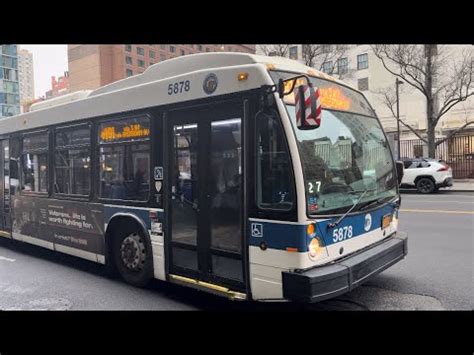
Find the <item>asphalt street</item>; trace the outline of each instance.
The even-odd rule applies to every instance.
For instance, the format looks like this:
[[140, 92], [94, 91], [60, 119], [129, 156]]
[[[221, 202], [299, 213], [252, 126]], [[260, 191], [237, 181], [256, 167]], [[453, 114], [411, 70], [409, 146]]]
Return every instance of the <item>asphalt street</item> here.
[[[403, 193], [399, 229], [409, 234], [409, 253], [406, 259], [380, 274], [373, 280], [353, 291], [336, 299], [320, 303], [303, 309], [321, 310], [473, 310], [473, 280], [474, 194], [451, 191], [443, 191], [439, 193], [425, 196], [410, 192]], [[301, 310], [301, 306], [288, 303], [231, 302], [217, 296], [170, 284], [155, 281], [146, 289], [134, 288], [117, 279], [107, 278], [102, 267], [93, 263], [62, 254], [57, 254], [41, 248], [0, 238], [0, 310]]]

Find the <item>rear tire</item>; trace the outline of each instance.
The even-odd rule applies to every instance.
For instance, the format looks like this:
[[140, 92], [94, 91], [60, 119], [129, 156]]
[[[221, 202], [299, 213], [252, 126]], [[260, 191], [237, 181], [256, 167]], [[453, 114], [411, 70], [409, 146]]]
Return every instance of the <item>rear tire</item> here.
[[128, 283], [137, 287], [144, 287], [150, 282], [153, 277], [153, 261], [151, 244], [149, 238], [140, 230], [127, 228], [119, 230], [113, 241], [112, 252], [115, 265], [120, 276]]
[[417, 182], [416, 184], [417, 190], [419, 193], [426, 194], [432, 193], [435, 189], [435, 185], [432, 179], [428, 178], [420, 178]]

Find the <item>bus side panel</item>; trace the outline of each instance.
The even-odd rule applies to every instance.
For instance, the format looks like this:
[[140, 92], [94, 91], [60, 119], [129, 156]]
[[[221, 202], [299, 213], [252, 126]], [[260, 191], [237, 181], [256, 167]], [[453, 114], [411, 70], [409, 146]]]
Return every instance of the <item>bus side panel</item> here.
[[[163, 210], [154, 208], [149, 208], [145, 207], [141, 208], [137, 207], [106, 205], [104, 210], [105, 214], [105, 230], [112, 219], [120, 217], [127, 216], [135, 219], [145, 227], [151, 240], [154, 270], [154, 277], [161, 280], [166, 280], [165, 264], [163, 224], [164, 216]], [[156, 220], [151, 221], [150, 212], [153, 212], [156, 216]]]
[[102, 205], [89, 203], [60, 200], [53, 200], [39, 197], [21, 196], [13, 196], [12, 201], [12, 236], [16, 239], [87, 259], [99, 262], [98, 256], [103, 256], [105, 252], [104, 245], [104, 228], [103, 209]]
[[253, 300], [278, 299], [283, 299], [282, 286], [282, 272], [290, 270], [306, 268], [315, 264], [309, 259], [308, 252], [306, 230], [306, 225], [302, 224], [287, 222], [277, 222], [265, 221], [251, 218], [248, 224], [249, 246], [250, 280]]

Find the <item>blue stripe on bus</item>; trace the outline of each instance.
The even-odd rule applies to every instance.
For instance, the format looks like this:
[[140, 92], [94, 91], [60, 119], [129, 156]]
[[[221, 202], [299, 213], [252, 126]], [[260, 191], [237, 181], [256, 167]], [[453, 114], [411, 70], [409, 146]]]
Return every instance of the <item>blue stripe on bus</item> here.
[[[248, 223], [248, 233], [250, 241], [249, 244], [253, 246], [260, 246], [263, 241], [267, 248], [285, 250], [288, 248], [297, 248], [298, 252], [306, 252], [311, 238], [306, 234], [307, 225], [276, 223], [250, 220]], [[381, 228], [382, 219], [384, 215], [393, 213], [394, 207], [389, 204], [383, 207], [370, 212], [345, 217], [336, 228], [343, 228], [347, 226], [352, 226], [352, 235], [351, 239]], [[333, 232], [334, 228], [327, 228], [328, 224], [335, 221], [336, 217], [329, 219], [316, 221], [316, 235], [322, 238], [326, 246], [334, 244], [333, 237]], [[257, 237], [253, 236], [252, 231], [253, 224], [260, 224], [262, 227], [262, 237]], [[372, 220], [370, 228], [367, 231], [364, 229], [366, 214], [370, 214]]]

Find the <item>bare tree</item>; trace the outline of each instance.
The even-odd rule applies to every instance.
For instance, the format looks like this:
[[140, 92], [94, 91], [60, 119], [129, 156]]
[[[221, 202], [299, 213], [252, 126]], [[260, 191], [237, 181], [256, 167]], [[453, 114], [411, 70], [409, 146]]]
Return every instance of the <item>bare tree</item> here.
[[[348, 61], [345, 70], [340, 72], [338, 66], [339, 60], [343, 59], [347, 54], [349, 47], [348, 45], [339, 45], [307, 44], [302, 46], [302, 55], [304, 62], [307, 66], [313, 67], [317, 66], [319, 70], [324, 71], [329, 75], [338, 74], [340, 79], [348, 72]], [[322, 67], [326, 64], [326, 68]]]
[[260, 50], [266, 55], [271, 56], [269, 55], [274, 56], [287, 57], [288, 55], [290, 45], [288, 44], [272, 44], [268, 45], [259, 45]]
[[[473, 53], [472, 48], [463, 51], [457, 58], [453, 58], [443, 46], [431, 45], [376, 45], [372, 46], [374, 53], [381, 61], [385, 69], [393, 75], [399, 78], [423, 94], [426, 99], [426, 113], [427, 127], [426, 138], [406, 123], [399, 119], [400, 123], [408, 128], [427, 144], [429, 157], [434, 158], [436, 147], [466, 127], [474, 123], [473, 119], [468, 120], [460, 127], [452, 131], [445, 138], [435, 141], [435, 130], [440, 120], [450, 109], [474, 95], [473, 86]], [[379, 91], [387, 107], [391, 110], [392, 114], [396, 118], [393, 108], [396, 101], [392, 90]]]

